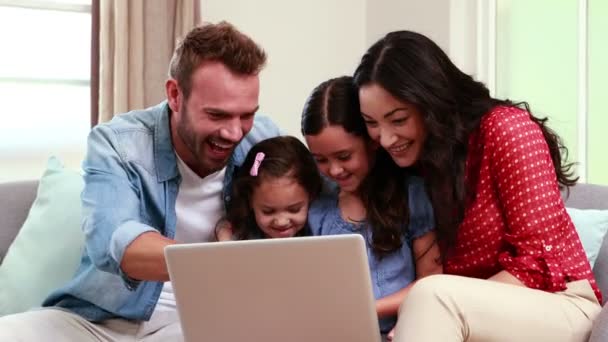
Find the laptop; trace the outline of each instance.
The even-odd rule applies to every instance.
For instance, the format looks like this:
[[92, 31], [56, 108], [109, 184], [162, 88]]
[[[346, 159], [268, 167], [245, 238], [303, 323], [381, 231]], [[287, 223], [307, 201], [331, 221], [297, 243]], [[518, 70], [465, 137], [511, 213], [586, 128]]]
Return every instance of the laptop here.
[[185, 340], [189, 342], [241, 342], [245, 341], [276, 342], [334, 342], [338, 341], [361, 342], [381, 342], [364, 241], [360, 235], [336, 235], [330, 236], [308, 237], [170, 245], [164, 250]]

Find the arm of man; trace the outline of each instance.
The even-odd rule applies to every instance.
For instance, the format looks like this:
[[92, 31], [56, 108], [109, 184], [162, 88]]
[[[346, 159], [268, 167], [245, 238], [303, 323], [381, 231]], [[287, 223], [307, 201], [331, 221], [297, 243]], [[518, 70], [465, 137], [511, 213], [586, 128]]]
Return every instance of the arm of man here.
[[147, 232], [138, 236], [125, 250], [120, 266], [122, 270], [128, 277], [139, 280], [168, 281], [169, 277], [164, 254], [164, 247], [177, 243], [174, 240], [167, 238], [156, 232]]
[[[443, 273], [443, 268], [441, 263], [440, 252], [437, 244], [435, 231], [431, 231], [418, 238], [413, 241], [413, 257], [415, 258], [416, 274], [417, 280], [433, 274], [439, 274]], [[377, 300], [376, 303], [376, 310], [379, 317], [393, 316], [397, 314], [400, 306], [412, 287], [416, 283], [414, 281], [404, 288], [390, 295]]]
[[120, 137], [109, 125], [99, 125], [89, 134], [87, 156], [83, 164], [85, 185], [82, 195], [83, 211], [83, 228], [88, 255], [95, 266], [101, 270], [121, 276], [126, 286], [132, 289], [136, 288], [141, 280], [151, 280], [166, 281], [168, 277], [164, 256], [164, 247], [175, 242], [162, 236], [157, 228], [146, 224], [141, 216], [142, 206], [141, 189], [139, 185], [140, 175], [123, 159], [124, 155], [119, 152]]

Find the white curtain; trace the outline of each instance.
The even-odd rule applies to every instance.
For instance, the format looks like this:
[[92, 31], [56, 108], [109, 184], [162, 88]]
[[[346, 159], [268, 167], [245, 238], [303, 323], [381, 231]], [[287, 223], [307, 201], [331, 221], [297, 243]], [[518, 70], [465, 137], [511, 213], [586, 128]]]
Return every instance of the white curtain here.
[[167, 78], [168, 65], [177, 41], [200, 22], [199, 0], [100, 0], [100, 71], [99, 104], [99, 122], [107, 121], [117, 114], [154, 105], [165, 99], [164, 84]]

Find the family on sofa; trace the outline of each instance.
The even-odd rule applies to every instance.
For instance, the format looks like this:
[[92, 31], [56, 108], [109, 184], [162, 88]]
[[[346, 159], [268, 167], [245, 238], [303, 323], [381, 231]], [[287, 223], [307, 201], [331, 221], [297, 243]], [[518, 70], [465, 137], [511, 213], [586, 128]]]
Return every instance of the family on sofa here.
[[89, 135], [82, 198], [85, 245], [80, 265], [73, 279], [46, 298], [41, 309], [0, 317], [0, 340], [158, 341], [183, 339], [163, 252], [165, 247], [175, 243], [358, 233], [366, 237], [371, 276], [380, 279], [374, 287], [380, 331], [395, 341], [587, 341], [603, 299], [578, 235], [562, 200], [560, 189], [576, 184], [570, 165], [560, 160], [563, 147], [558, 136], [524, 104], [492, 98], [486, 86], [460, 71], [434, 42], [422, 35], [407, 31], [391, 32], [367, 49], [352, 77], [338, 77], [322, 83], [313, 90], [302, 113], [302, 132], [308, 148], [295, 138], [281, 136], [279, 128], [258, 112], [259, 74], [266, 61], [265, 53], [255, 42], [226, 22], [195, 27], [179, 44], [170, 63], [165, 102], [151, 108], [126, 113], [94, 128]]

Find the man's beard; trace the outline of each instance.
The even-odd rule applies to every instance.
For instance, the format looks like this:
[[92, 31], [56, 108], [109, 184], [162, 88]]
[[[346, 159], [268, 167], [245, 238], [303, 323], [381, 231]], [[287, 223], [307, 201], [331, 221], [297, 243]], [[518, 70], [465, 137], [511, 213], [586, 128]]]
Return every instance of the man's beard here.
[[201, 169], [208, 174], [218, 171], [225, 167], [227, 160], [223, 161], [224, 162], [213, 161], [205, 155], [205, 146], [208, 142], [210, 136], [200, 139], [192, 128], [191, 117], [183, 104], [180, 109], [181, 115], [181, 119], [177, 126], [177, 133], [182, 141], [193, 157], [195, 161], [197, 169]]

